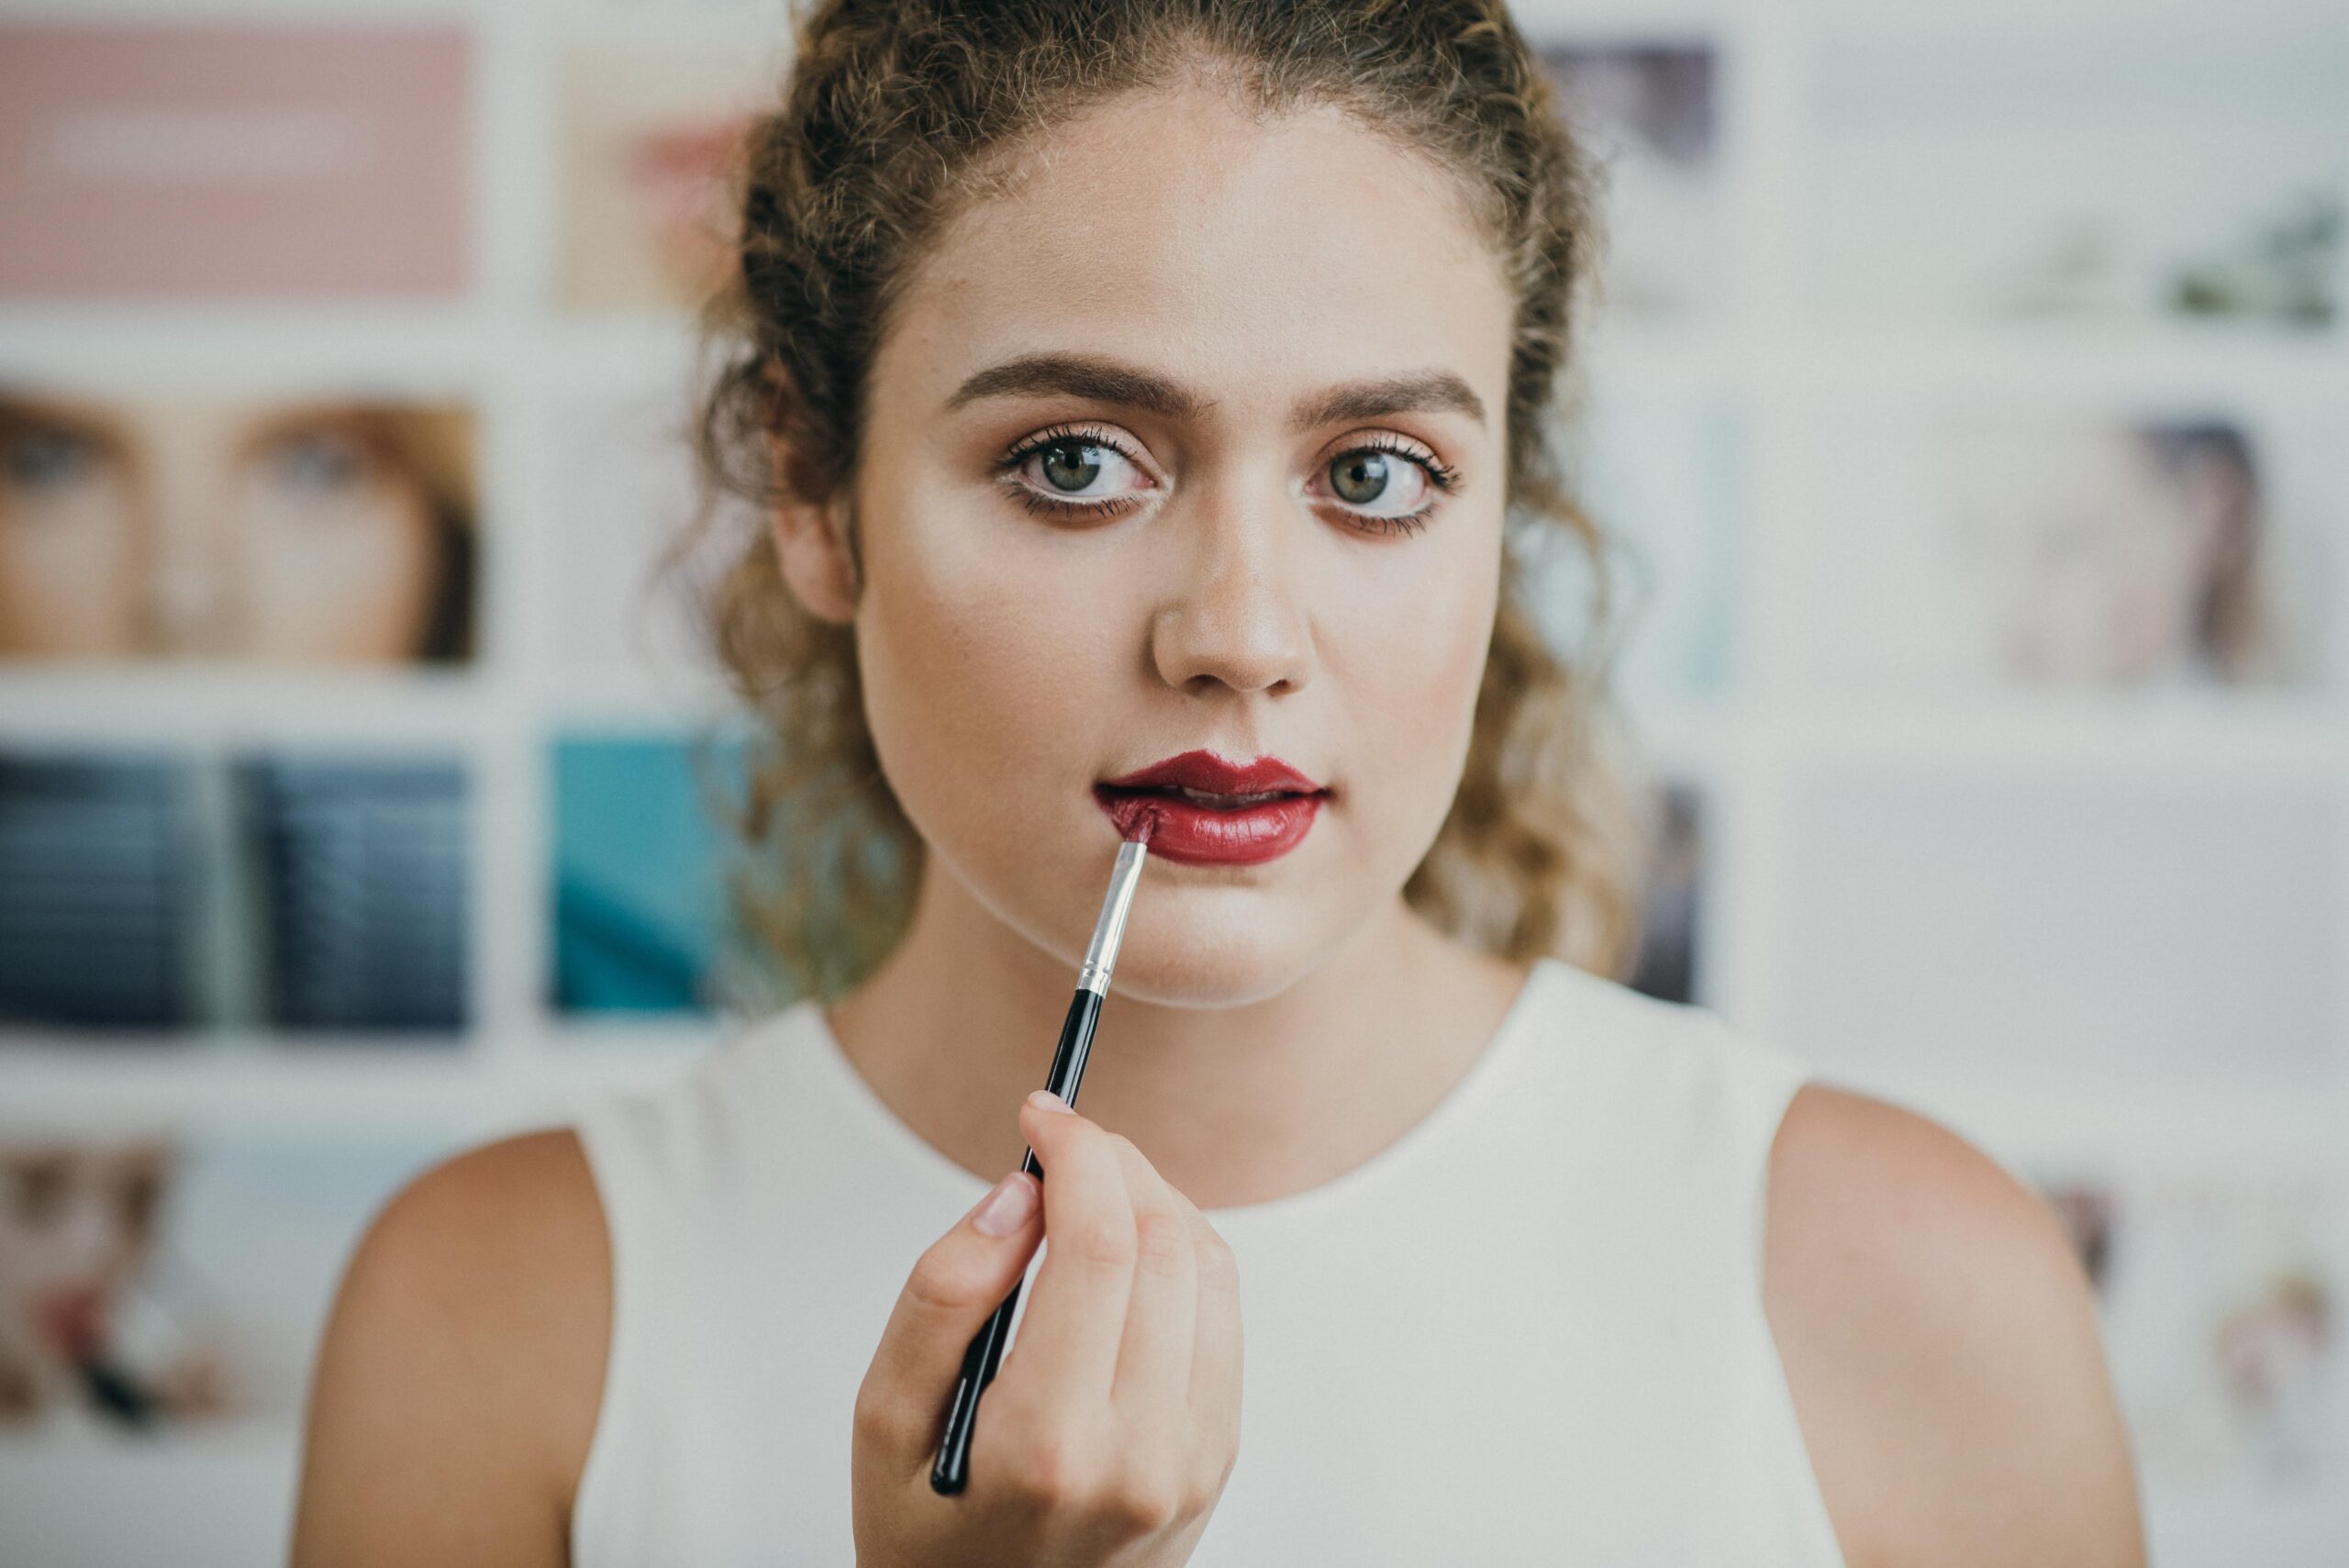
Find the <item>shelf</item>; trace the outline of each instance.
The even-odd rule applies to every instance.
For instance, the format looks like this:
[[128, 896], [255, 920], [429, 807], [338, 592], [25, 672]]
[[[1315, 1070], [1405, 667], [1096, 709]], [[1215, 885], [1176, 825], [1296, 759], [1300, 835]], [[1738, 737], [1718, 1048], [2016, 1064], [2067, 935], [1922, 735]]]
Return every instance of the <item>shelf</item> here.
[[173, 1041], [153, 1037], [0, 1030], [0, 1074], [10, 1093], [0, 1125], [54, 1120], [72, 1126], [216, 1124], [323, 1125], [416, 1121], [467, 1133], [555, 1114], [584, 1096], [651, 1086], [673, 1077], [725, 1034], [717, 1023], [615, 1020], [597, 1024], [547, 1023], [509, 1037], [434, 1037], [392, 1045], [382, 1037], [198, 1033]]
[[353, 669], [347, 672], [194, 662], [0, 666], [0, 706], [7, 746], [271, 744], [406, 745], [462, 742], [485, 734], [498, 708], [513, 701], [513, 693], [480, 667], [434, 672]]

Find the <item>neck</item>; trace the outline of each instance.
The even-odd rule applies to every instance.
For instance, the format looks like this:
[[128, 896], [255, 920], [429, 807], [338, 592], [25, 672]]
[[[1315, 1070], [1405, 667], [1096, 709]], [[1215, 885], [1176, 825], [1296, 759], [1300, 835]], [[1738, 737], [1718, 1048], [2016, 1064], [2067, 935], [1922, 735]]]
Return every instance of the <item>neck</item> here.
[[[1430, 1113], [1476, 1061], [1519, 990], [1524, 971], [1461, 948], [1429, 927], [1396, 897], [1318, 967], [1273, 997], [1228, 1008], [1162, 1006], [1111, 992], [1078, 1098], [1085, 1116], [1131, 1140], [1163, 1176], [1202, 1209], [1267, 1202], [1325, 1184], [1375, 1156]], [[1021, 1097], [1042, 1085], [1075, 980], [1073, 970], [1004, 924], [930, 857], [906, 938], [874, 975], [830, 1011], [829, 1023], [852, 1065], [909, 1129], [974, 1175], [990, 1182], [1018, 1164], [1024, 1146], [1015, 1118]]]

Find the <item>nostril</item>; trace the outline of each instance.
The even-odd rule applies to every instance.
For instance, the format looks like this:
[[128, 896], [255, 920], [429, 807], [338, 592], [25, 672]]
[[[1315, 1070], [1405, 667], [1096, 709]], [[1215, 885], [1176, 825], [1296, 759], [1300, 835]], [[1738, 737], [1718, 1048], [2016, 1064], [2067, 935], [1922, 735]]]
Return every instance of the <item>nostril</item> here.
[[1313, 673], [1314, 652], [1311, 635], [1297, 606], [1272, 602], [1279, 595], [1260, 592], [1187, 595], [1163, 606], [1152, 626], [1150, 654], [1160, 679], [1191, 695], [1207, 695], [1219, 690], [1282, 695], [1301, 687]]

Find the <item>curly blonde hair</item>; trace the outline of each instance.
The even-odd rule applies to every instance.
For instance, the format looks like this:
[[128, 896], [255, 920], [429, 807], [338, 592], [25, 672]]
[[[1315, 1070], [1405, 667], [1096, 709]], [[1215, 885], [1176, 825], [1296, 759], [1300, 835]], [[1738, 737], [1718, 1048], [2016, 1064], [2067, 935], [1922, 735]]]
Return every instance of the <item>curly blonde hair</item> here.
[[[1550, 81], [1497, 0], [825, 0], [796, 16], [796, 51], [781, 106], [751, 126], [741, 172], [738, 270], [707, 315], [712, 357], [696, 433], [707, 497], [696, 545], [707, 546], [729, 499], [743, 503], [705, 606], [715, 648], [739, 693], [763, 718], [736, 825], [750, 847], [734, 883], [738, 909], [805, 992], [829, 996], [856, 984], [902, 935], [921, 866], [922, 846], [882, 773], [864, 713], [852, 631], [807, 614], [786, 587], [763, 513], [785, 491], [820, 501], [852, 488], [872, 360], [913, 262], [955, 212], [984, 198], [1018, 149], [1091, 106], [1205, 70], [1266, 116], [1329, 104], [1454, 172], [1517, 297], [1507, 409], [1507, 536], [1502, 590], [1463, 776], [1446, 822], [1404, 890], [1409, 904], [1454, 936], [1516, 961], [1553, 953], [1596, 969], [1624, 962], [1634, 920], [1627, 795], [1605, 755], [1608, 540], [1564, 485], [1550, 438], [1575, 311], [1598, 247], [1594, 175], [1555, 106]], [[1566, 657], [1545, 642], [1520, 602], [1526, 555], [1562, 542], [1580, 558], [1588, 595], [1582, 645]]]

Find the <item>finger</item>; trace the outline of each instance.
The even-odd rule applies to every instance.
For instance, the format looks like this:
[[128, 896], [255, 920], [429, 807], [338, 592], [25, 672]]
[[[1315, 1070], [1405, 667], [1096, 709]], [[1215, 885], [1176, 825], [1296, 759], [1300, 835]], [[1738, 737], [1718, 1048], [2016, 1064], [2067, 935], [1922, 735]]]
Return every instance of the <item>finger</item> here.
[[1191, 1215], [1197, 1287], [1197, 1326], [1190, 1370], [1189, 1402], [1196, 1418], [1220, 1418], [1229, 1428], [1228, 1435], [1235, 1440], [1241, 1391], [1243, 1364], [1240, 1277], [1230, 1247], [1196, 1208]]
[[[1044, 1248], [1010, 1356], [1019, 1362], [1023, 1393], [1043, 1408], [1085, 1403], [1105, 1405], [1112, 1384], [1132, 1279], [1137, 1238], [1131, 1203], [1112, 1140], [1099, 1126], [1069, 1109], [1041, 1109], [1041, 1091], [1021, 1106], [1020, 1124], [1043, 1169]], [[1013, 1369], [1007, 1361], [1004, 1380], [1011, 1381]]]
[[926, 1455], [936, 1436], [969, 1342], [1020, 1278], [1042, 1237], [1041, 1193], [1035, 1177], [1015, 1170], [918, 1259], [891, 1313], [857, 1397], [856, 1416], [860, 1429], [896, 1451]]
[[1181, 1413], [1186, 1406], [1197, 1312], [1197, 1287], [1191, 1205], [1167, 1184], [1130, 1140], [1114, 1140], [1134, 1210], [1137, 1240], [1136, 1267], [1111, 1394], [1114, 1402], [1158, 1421]]

